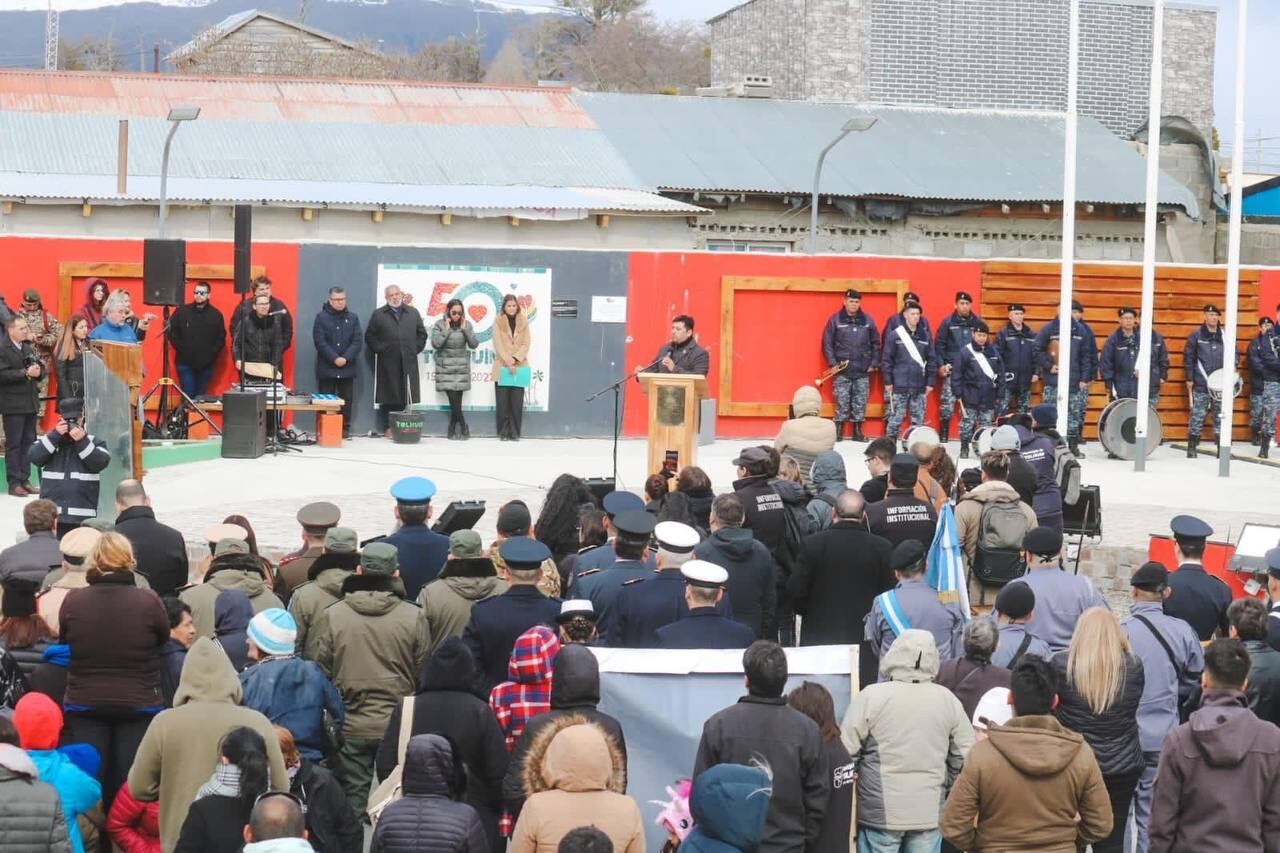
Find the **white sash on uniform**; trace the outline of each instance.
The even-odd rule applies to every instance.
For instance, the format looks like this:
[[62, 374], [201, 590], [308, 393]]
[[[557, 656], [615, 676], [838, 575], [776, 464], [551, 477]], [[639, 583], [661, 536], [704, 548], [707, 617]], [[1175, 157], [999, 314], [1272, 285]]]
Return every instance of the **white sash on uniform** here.
[[994, 371], [984, 354], [973, 347], [971, 342], [968, 347], [973, 354], [979, 367], [984, 374], [990, 381], [995, 382], [996, 378]]
[[895, 327], [895, 332], [904, 345], [910, 357], [921, 369], [925, 369], [925, 362], [918, 349], [916, 341], [908, 331], [904, 323]]

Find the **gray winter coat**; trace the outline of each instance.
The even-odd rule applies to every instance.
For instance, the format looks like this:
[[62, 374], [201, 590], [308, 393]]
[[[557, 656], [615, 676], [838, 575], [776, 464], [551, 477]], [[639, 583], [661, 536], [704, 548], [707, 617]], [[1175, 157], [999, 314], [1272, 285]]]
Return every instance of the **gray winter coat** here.
[[[839, 493], [847, 488], [845, 463], [843, 457], [837, 452], [833, 450], [820, 453], [815, 457], [811, 472], [815, 497], [808, 503], [807, 510], [815, 523], [815, 530], [824, 530], [831, 527], [833, 503]], [[831, 500], [825, 500], [818, 495], [827, 497]]]
[[7, 744], [0, 744], [0, 845], [6, 853], [70, 853], [70, 845], [58, 795], [53, 786], [37, 780], [37, 769], [26, 753], [17, 747]]
[[468, 391], [471, 386], [471, 351], [477, 347], [478, 343], [472, 324], [465, 320], [461, 329], [448, 329], [445, 319], [441, 318], [431, 327], [431, 344], [435, 351], [435, 386], [437, 391]]

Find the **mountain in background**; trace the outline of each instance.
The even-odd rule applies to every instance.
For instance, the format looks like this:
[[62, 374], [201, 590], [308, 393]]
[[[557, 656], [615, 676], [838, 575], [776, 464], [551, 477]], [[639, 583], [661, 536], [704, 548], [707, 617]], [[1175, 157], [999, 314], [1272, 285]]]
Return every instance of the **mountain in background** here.
[[[411, 53], [425, 44], [480, 32], [484, 60], [491, 58], [509, 35], [555, 12], [505, 0], [311, 0], [305, 24], [348, 40], [369, 42], [390, 53]], [[298, 15], [299, 0], [168, 0], [164, 2], [126, 2], [108, 6], [109, 0], [96, 8], [65, 11], [60, 14], [60, 38], [65, 45], [87, 37], [112, 40], [130, 70], [150, 70], [154, 45], [159, 45], [161, 58], [203, 30], [236, 13], [257, 9], [292, 19]], [[0, 11], [0, 65], [12, 67], [43, 67], [45, 12], [36, 10]]]

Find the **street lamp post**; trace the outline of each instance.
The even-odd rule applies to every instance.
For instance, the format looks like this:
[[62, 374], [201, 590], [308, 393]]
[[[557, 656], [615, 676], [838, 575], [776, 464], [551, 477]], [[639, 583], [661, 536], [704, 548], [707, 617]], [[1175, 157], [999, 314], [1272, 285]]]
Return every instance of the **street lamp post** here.
[[199, 116], [200, 110], [199, 106], [185, 105], [171, 107], [167, 118], [171, 125], [163, 147], [160, 181], [158, 238], [164, 238], [165, 234], [167, 211], [167, 182], [168, 170], [172, 141], [181, 123], [194, 120]]
[[808, 254], [815, 254], [817, 238], [820, 179], [823, 166], [827, 154], [850, 133], [867, 131], [879, 120], [874, 116], [856, 116], [845, 122], [839, 133], [820, 153], [816, 164], [811, 202], [811, 215], [810, 230], [808, 242]]

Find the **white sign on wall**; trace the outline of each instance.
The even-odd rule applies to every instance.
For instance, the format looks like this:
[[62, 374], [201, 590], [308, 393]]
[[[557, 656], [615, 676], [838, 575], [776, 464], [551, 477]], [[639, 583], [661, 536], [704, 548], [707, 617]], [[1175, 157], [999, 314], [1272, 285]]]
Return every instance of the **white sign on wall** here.
[[525, 268], [416, 264], [383, 264], [378, 267], [376, 303], [380, 306], [385, 302], [382, 295], [386, 286], [395, 285], [412, 298], [412, 305], [421, 313], [428, 332], [428, 342], [419, 364], [422, 402], [413, 409], [448, 409], [444, 394], [435, 390], [435, 358], [429, 339], [432, 326], [443, 316], [447, 303], [454, 298], [461, 299], [480, 344], [471, 354], [471, 389], [463, 397], [464, 410], [491, 411], [495, 408], [494, 383], [497, 363], [493, 347], [493, 325], [499, 317], [502, 300], [508, 294], [515, 294], [530, 327], [531, 343], [529, 357], [531, 380], [524, 397], [525, 411], [546, 412], [549, 402], [551, 270], [546, 268]]

